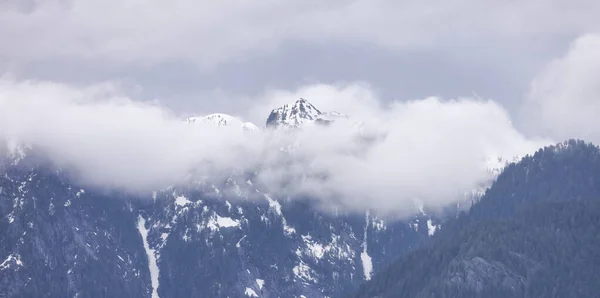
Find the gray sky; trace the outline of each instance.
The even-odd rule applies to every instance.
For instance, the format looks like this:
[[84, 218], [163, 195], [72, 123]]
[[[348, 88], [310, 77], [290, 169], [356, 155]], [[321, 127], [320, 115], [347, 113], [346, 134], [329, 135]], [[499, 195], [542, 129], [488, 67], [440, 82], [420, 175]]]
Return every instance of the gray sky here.
[[597, 14], [600, 10], [600, 3], [591, 0], [555, 1], [528, 0], [522, 1], [479, 0], [415, 1], [409, 0], [259, 1], [157, 1], [5, 0], [0, 5], [0, 37], [4, 42], [0, 52], [0, 70], [23, 79], [36, 79], [81, 84], [109, 81], [119, 81], [139, 92], [138, 98], [157, 99], [179, 113], [197, 113], [220, 112], [241, 113], [230, 98], [259, 96], [267, 89], [293, 89], [313, 83], [368, 82], [384, 100], [422, 98], [428, 96], [452, 97], [478, 95], [496, 100], [512, 111], [519, 106], [533, 78], [550, 60], [563, 54], [574, 39], [598, 28]]

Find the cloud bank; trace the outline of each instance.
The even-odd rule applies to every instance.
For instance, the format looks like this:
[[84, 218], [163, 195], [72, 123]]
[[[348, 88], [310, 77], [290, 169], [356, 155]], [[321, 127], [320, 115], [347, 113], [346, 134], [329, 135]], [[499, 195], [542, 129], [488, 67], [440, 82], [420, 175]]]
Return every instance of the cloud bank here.
[[568, 50], [563, 56], [552, 61], [534, 79], [521, 114], [522, 121], [530, 131], [552, 136], [559, 139], [580, 138], [600, 144], [600, 129], [598, 125], [600, 106], [600, 34], [587, 34], [573, 41]]
[[[81, 176], [82, 182], [99, 186], [117, 187], [133, 191], [153, 190], [185, 181], [193, 171], [194, 175], [226, 178], [233, 173], [261, 169], [257, 178], [272, 191], [314, 196], [322, 206], [358, 210], [370, 208], [399, 215], [407, 215], [414, 211], [414, 200], [418, 199], [426, 206], [434, 208], [451, 204], [490, 177], [486, 167], [486, 159], [499, 156], [510, 157], [530, 153], [545, 143], [525, 138], [514, 128], [506, 111], [493, 101], [467, 98], [448, 100], [433, 98], [383, 103], [368, 85], [358, 84], [307, 86], [294, 91], [271, 91], [256, 99], [264, 120], [276, 103], [289, 103], [306, 96], [321, 110], [336, 110], [349, 114], [352, 118], [326, 127], [309, 126], [295, 133], [272, 132], [246, 133], [235, 127], [222, 129], [209, 125], [200, 126], [190, 125], [163, 107], [130, 99], [120, 95], [118, 86], [108, 84], [79, 88], [48, 82], [25, 81], [3, 78], [0, 82], [0, 136], [5, 139], [16, 140], [44, 150], [57, 165], [74, 167]], [[358, 137], [355, 119], [360, 120], [365, 133], [378, 133], [375, 141]], [[295, 148], [286, 154], [279, 148], [294, 143]], [[258, 110], [249, 110], [245, 118], [257, 117]]]
[[439, 1], [429, 2], [409, 0], [397, 1], [393, 0], [279, 1], [256, 0], [252, 1], [197, 1], [193, 0], [163, 1], [107, 0], [103, 1], [59, 0], [34, 1], [9, 0], [0, 3], [0, 39], [12, 41], [0, 47], [0, 57], [5, 57], [12, 61], [26, 61], [50, 59], [79, 59], [120, 66], [124, 63], [153, 64], [171, 60], [195, 62], [199, 66], [209, 68], [221, 63], [272, 52], [287, 42], [297, 42], [315, 44], [331, 42], [340, 44], [364, 44], [396, 51], [483, 47], [497, 47], [507, 43], [523, 45], [550, 42], [562, 36], [578, 35], [598, 25], [596, 14], [600, 7], [597, 1], [581, 0], [548, 5], [546, 1], [534, 0], [511, 2], [496, 0]]

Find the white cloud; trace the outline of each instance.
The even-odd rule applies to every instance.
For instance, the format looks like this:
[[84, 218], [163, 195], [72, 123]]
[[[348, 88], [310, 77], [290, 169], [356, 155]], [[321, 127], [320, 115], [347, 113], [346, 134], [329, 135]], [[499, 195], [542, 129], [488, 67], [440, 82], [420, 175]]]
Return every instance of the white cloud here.
[[[470, 99], [442, 100], [435, 98], [383, 104], [372, 90], [364, 84], [350, 84], [334, 86], [320, 85], [303, 87], [295, 91], [273, 91], [256, 100], [263, 103], [290, 102], [301, 96], [313, 98], [316, 105], [324, 110], [334, 108], [347, 113], [354, 119], [364, 120], [369, 126], [387, 134], [373, 144], [357, 140], [351, 121], [340, 121], [329, 127], [308, 127], [297, 134], [280, 135], [284, 144], [294, 141], [300, 146], [290, 155], [276, 154], [281, 144], [270, 133], [244, 134], [240, 129], [218, 130], [212, 126], [196, 127], [188, 125], [160, 106], [136, 102], [120, 96], [118, 88], [110, 84], [80, 88], [46, 82], [19, 81], [4, 78], [0, 82], [0, 137], [20, 140], [46, 150], [52, 159], [61, 165], [72, 165], [79, 171], [84, 182], [103, 186], [120, 187], [132, 190], [146, 190], [161, 187], [181, 181], [193, 170], [200, 174], [224, 177], [232, 169], [253, 171], [259, 162], [264, 167], [259, 178], [274, 191], [281, 191], [285, 179], [292, 179], [292, 185], [285, 185], [288, 191], [313, 193], [324, 207], [336, 206], [351, 209], [371, 208], [400, 215], [414, 211], [413, 199], [418, 198], [432, 208], [451, 203], [488, 177], [484, 167], [485, 158], [498, 155], [510, 156], [531, 152], [542, 144], [525, 139], [513, 126], [505, 110], [494, 102]], [[265, 119], [270, 107], [262, 112]]]
[[549, 63], [546, 68], [539, 73], [534, 80], [521, 116], [525, 125], [534, 133], [539, 133], [559, 139], [578, 138], [600, 143], [600, 129], [597, 123], [600, 110], [600, 35], [594, 34], [589, 34], [579, 38], [573, 42], [565, 55]]
[[0, 137], [32, 145], [36, 148], [45, 150], [54, 161], [62, 166], [73, 166], [80, 171], [85, 182], [128, 188], [132, 190], [145, 189], [181, 181], [192, 168], [199, 171], [208, 170], [205, 165], [200, 168], [199, 164], [209, 160], [216, 169], [227, 169], [234, 159], [242, 167], [246, 167], [240, 155], [245, 153], [238, 148], [242, 145], [248, 150], [252, 148], [251, 143], [247, 143], [240, 131], [233, 130], [222, 133], [208, 126], [203, 129], [196, 129], [184, 123], [162, 107], [138, 102], [119, 96], [115, 86], [108, 84], [79, 89], [54, 83], [21, 81], [2, 79], [0, 83]]
[[146, 64], [153, 64], [171, 60], [192, 61], [201, 66], [210, 67], [223, 62], [245, 59], [257, 53], [269, 53], [289, 41], [316, 43], [366, 44], [393, 50], [402, 50], [495, 47], [508, 43], [528, 45], [584, 32], [599, 25], [596, 14], [600, 7], [597, 1], [581, 0], [549, 5], [546, 1], [532, 0], [513, 2], [494, 0], [459, 0], [447, 1], [385, 0], [287, 1], [247, 0], [201, 1], [189, 0], [167, 1], [107, 0], [101, 1], [65, 0], [29, 1], [8, 0], [0, 4], [0, 39], [8, 41], [0, 49], [0, 56], [12, 61], [32, 61], [48, 59], [87, 59], [115, 65], [132, 62]]
[[342, 121], [327, 128], [319, 127], [306, 128], [298, 137], [300, 159], [296, 162], [288, 162], [286, 167], [272, 167], [271, 171], [263, 173], [266, 181], [280, 180], [308, 173], [316, 174], [303, 180], [296, 180], [286, 187], [324, 199], [321, 203], [330, 208], [334, 201], [337, 207], [343, 206], [350, 209], [375, 208], [382, 212], [390, 212], [397, 215], [414, 212], [414, 199], [419, 199], [427, 206], [434, 208], [449, 204], [463, 198], [464, 193], [472, 190], [489, 178], [485, 164], [487, 158], [498, 156], [509, 158], [530, 153], [551, 142], [527, 139], [514, 128], [507, 112], [498, 104], [490, 100], [479, 100], [468, 98], [449, 100], [430, 98], [384, 104], [377, 97], [375, 93], [364, 85], [349, 85], [334, 86], [319, 85], [302, 88], [295, 92], [281, 92], [271, 98], [289, 101], [299, 97], [310, 98], [318, 108], [322, 106], [344, 112], [348, 109], [351, 119], [363, 120], [373, 128], [385, 132], [386, 137], [369, 146], [357, 141], [353, 129], [348, 128], [350, 123]]

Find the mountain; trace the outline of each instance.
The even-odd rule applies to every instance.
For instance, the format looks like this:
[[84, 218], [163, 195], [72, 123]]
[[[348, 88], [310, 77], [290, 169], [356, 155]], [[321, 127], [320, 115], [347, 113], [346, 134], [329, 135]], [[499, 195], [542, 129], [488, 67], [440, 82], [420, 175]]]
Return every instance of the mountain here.
[[347, 290], [370, 278], [373, 273], [429, 238], [427, 226], [412, 226], [405, 222], [389, 222], [370, 214], [329, 214], [313, 208], [309, 201], [274, 196], [255, 186], [250, 176], [247, 181], [229, 180], [219, 184], [174, 187], [143, 196], [130, 196], [124, 193], [84, 187], [74, 182], [68, 173], [48, 165], [38, 164], [29, 155], [15, 165], [9, 159], [3, 162], [0, 183], [0, 288], [6, 289], [4, 297], [241, 297], [246, 296], [273, 297], [339, 297]]
[[[316, 208], [312, 198], [291, 197], [271, 192], [255, 179], [256, 173], [240, 174], [225, 180], [206, 179], [190, 184], [176, 185], [145, 194], [134, 194], [79, 184], [76, 172], [53, 166], [42, 150], [13, 146], [12, 153], [0, 156], [0, 290], [1, 297], [342, 297], [395, 259], [426, 242], [433, 234], [440, 219], [421, 213], [406, 221], [387, 220], [368, 210], [361, 213], [330, 213]], [[340, 115], [319, 113], [321, 118], [310, 116], [317, 110], [305, 100], [299, 100], [287, 119], [297, 124]], [[216, 125], [220, 127], [253, 127], [223, 113], [187, 119], [188, 123]]]
[[335, 111], [329, 112], [322, 112], [304, 98], [301, 98], [292, 104], [287, 104], [281, 107], [272, 110], [267, 119], [266, 124], [267, 128], [298, 128], [304, 125], [312, 123], [321, 124], [325, 125], [339, 119], [348, 119], [347, 115]]
[[[326, 212], [317, 208], [312, 197], [292, 197], [270, 190], [256, 179], [257, 173], [239, 173], [223, 180], [208, 178], [143, 194], [104, 189], [79, 183], [76, 172], [54, 166], [41, 150], [11, 144], [11, 154], [0, 155], [0, 297], [345, 297], [397, 259], [427, 243], [431, 237], [446, 229], [445, 217], [430, 214], [423, 206], [415, 205], [415, 216], [405, 220], [382, 218], [371, 210], [356, 213]], [[348, 117], [342, 114], [321, 112], [303, 98], [294, 103], [272, 111], [267, 125], [293, 128], [312, 123], [325, 124]], [[208, 116], [188, 118], [187, 122], [196, 125], [211, 125], [256, 130], [254, 126], [224, 114], [213, 114]], [[451, 207], [449, 214], [457, 214], [458, 208]], [[493, 166], [500, 168], [506, 163], [498, 162]]]
[[194, 124], [213, 124], [219, 127], [241, 127], [245, 131], [256, 131], [260, 130], [257, 126], [250, 122], [244, 122], [232, 116], [226, 114], [218, 113], [208, 115], [199, 117], [190, 117], [185, 120], [187, 123]]
[[150, 277], [147, 270], [140, 270], [148, 264], [141, 239], [135, 225], [136, 218], [128, 197], [124, 195], [116, 196], [98, 192], [88, 192], [68, 182], [69, 178], [61, 171], [45, 164], [36, 162], [34, 157], [28, 156], [21, 159], [3, 159], [0, 163], [1, 172], [0, 185], [0, 297], [144, 297], [148, 290]]
[[268, 128], [277, 127], [293, 127], [297, 128], [305, 123], [317, 120], [323, 113], [306, 100], [302, 98], [292, 104], [287, 104], [279, 108], [272, 110], [266, 121], [266, 125]]
[[579, 141], [572, 140], [567, 142], [547, 147], [525, 157], [518, 163], [509, 165], [485, 194], [469, 211], [456, 219], [446, 222], [427, 245], [403, 257], [378, 274], [356, 292], [355, 297], [600, 297], [598, 261], [600, 257], [600, 150], [596, 146]]

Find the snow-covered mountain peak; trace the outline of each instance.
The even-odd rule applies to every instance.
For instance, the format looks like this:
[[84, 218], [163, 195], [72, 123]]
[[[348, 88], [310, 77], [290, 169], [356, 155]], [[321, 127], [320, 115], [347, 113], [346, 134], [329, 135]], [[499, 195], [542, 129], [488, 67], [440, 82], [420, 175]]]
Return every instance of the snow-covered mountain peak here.
[[304, 98], [301, 98], [293, 104], [287, 104], [271, 111], [266, 123], [266, 127], [281, 127], [296, 128], [308, 122], [312, 122], [319, 119], [324, 114]]
[[210, 115], [195, 117], [190, 117], [186, 119], [186, 122], [192, 124], [213, 124], [219, 127], [241, 127], [245, 131], [256, 131], [260, 129], [252, 123], [248, 122], [244, 122], [235, 117], [226, 114], [220, 113], [215, 113]]

